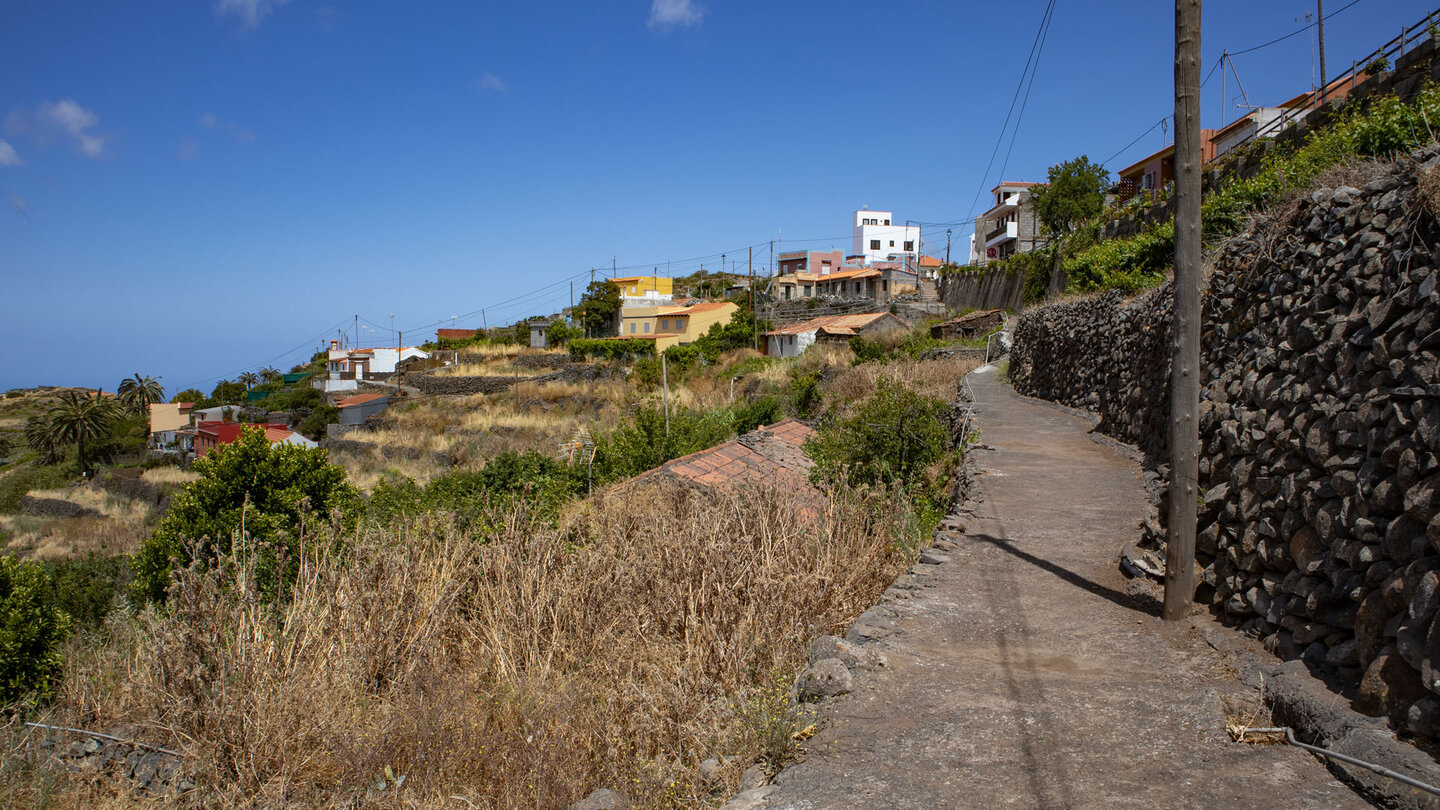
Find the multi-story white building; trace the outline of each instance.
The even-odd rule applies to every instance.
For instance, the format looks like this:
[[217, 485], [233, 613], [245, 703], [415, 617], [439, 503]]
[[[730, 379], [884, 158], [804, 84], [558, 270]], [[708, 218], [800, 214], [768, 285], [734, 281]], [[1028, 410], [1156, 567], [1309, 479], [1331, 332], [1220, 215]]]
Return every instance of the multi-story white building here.
[[1044, 246], [1048, 241], [1041, 232], [1030, 199], [1031, 188], [1044, 184], [1030, 182], [1003, 182], [992, 189], [994, 206], [975, 219], [975, 229], [971, 239], [970, 264], [980, 264], [990, 261], [1004, 259], [1017, 253], [1028, 252]]
[[858, 210], [854, 212], [853, 238], [851, 258], [861, 257], [866, 265], [879, 261], [914, 262], [920, 249], [920, 226], [896, 225], [892, 223], [892, 213], [887, 211]]

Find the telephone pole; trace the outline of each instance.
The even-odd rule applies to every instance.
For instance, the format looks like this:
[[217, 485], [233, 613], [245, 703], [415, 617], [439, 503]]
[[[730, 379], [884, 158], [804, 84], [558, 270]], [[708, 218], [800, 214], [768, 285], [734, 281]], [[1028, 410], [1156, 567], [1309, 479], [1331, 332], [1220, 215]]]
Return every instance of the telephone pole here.
[[951, 235], [951, 230], [947, 229], [946, 255], [945, 264], [950, 265]]
[[1169, 434], [1170, 471], [1165, 590], [1162, 618], [1170, 623], [1188, 617], [1194, 598], [1194, 566], [1198, 503], [1198, 426], [1201, 308], [1201, 155], [1199, 110], [1200, 78], [1201, 0], [1176, 0], [1175, 25], [1176, 210], [1175, 214], [1174, 337], [1170, 379], [1171, 391]]
[[1323, 0], [1317, 0], [1318, 51], [1319, 59], [1320, 93], [1323, 98], [1328, 85], [1326, 71], [1325, 52]]

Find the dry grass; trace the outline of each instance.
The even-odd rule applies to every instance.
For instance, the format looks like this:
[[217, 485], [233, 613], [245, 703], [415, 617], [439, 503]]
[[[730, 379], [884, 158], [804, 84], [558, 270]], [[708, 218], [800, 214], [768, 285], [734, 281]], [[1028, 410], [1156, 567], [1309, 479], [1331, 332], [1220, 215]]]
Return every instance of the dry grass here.
[[198, 478], [198, 474], [188, 469], [183, 469], [176, 467], [158, 467], [143, 471], [141, 476], [143, 480], [158, 486], [170, 485], [181, 486], [187, 485]]
[[155, 512], [148, 504], [115, 495], [95, 487], [80, 487], [31, 491], [33, 497], [68, 501], [100, 513], [101, 517], [67, 518], [49, 518], [20, 515], [0, 515], [0, 528], [11, 534], [4, 551], [37, 560], [55, 560], [135, 552], [148, 536]]
[[[602, 785], [621, 789], [641, 807], [712, 807], [716, 799], [698, 783], [697, 763], [716, 754], [736, 757], [723, 789], [734, 790], [740, 769], [780, 741], [788, 746], [799, 719], [785, 696], [811, 636], [839, 629], [871, 603], [909, 560], [914, 543], [903, 515], [879, 497], [852, 495], [827, 505], [818, 523], [797, 520], [803, 506], [792, 494], [768, 492], [720, 495], [668, 488], [652, 500], [592, 503], [560, 529], [536, 524], [522, 514], [497, 515], [495, 534], [484, 543], [461, 535], [441, 516], [350, 539], [344, 557], [313, 540], [305, 547], [293, 600], [283, 608], [266, 602], [251, 585], [252, 563], [241, 554], [217, 570], [182, 572], [165, 613], [112, 614], [108, 644], [77, 653], [49, 722], [119, 728], [184, 752], [198, 772], [193, 805], [294, 806], [320, 804], [435, 807], [461, 804], [489, 808], [560, 808]], [[127, 803], [106, 784], [65, 777], [63, 804]], [[381, 794], [373, 786], [386, 768], [406, 782]], [[0, 801], [17, 798], [25, 784], [0, 785]]]
[[955, 399], [961, 379], [980, 365], [981, 361], [961, 356], [953, 356], [946, 358], [922, 361], [912, 360], [898, 360], [881, 363], [867, 363], [841, 370], [825, 389], [825, 404], [855, 402], [867, 396], [875, 390], [878, 379], [883, 376], [896, 380], [925, 394], [949, 402]]

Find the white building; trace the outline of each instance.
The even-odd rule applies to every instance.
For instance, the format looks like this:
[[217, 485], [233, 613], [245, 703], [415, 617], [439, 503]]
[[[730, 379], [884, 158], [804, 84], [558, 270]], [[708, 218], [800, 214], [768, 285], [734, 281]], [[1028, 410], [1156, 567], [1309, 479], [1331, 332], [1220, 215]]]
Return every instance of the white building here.
[[882, 211], [859, 210], [854, 212], [853, 236], [851, 256], [862, 257], [866, 265], [879, 261], [914, 261], [920, 249], [920, 226], [894, 225], [892, 212]]
[[338, 341], [332, 340], [327, 360], [327, 374], [323, 377], [312, 381], [313, 386], [327, 392], [357, 391], [359, 380], [382, 379], [394, 373], [399, 362], [415, 357], [428, 358], [429, 353], [416, 347], [393, 348], [383, 347], [359, 349], [341, 349]]

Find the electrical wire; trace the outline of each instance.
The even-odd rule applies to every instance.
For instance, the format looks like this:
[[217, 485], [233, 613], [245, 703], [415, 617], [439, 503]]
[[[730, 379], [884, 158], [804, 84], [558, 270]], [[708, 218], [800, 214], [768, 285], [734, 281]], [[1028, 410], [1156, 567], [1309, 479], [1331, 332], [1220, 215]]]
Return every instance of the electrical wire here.
[[[1320, 20], [1317, 20], [1295, 31], [1262, 44], [1238, 51], [1230, 52], [1231, 57], [1246, 54], [1263, 49], [1301, 34], [1320, 24]], [[1327, 15], [1325, 19], [1331, 19], [1360, 2], [1362, 0], [1351, 0], [1353, 1]]]
[[1020, 77], [1008, 111], [995, 145], [970, 208], [969, 215], [973, 217], [975, 212], [975, 207], [984, 191], [987, 180], [1000, 146], [1004, 140], [1005, 134], [1022, 90], [1026, 82], [1026, 76], [1029, 71], [1054, 6], [1056, 0], [1050, 0], [1036, 33], [1029, 56]]
[[1003, 183], [1003, 178], [1008, 165], [1028, 101], [1029, 96], [1037, 73], [1039, 63], [1053, 18], [1054, 0], [1052, 1], [1042, 22], [1042, 33], [1034, 64], [1031, 70], [1029, 82], [1026, 87], [1025, 93], [1021, 103], [1019, 113], [1016, 118], [1016, 123], [1011, 133], [1011, 139], [1007, 152], [1005, 160], [1002, 164], [998, 180]]

